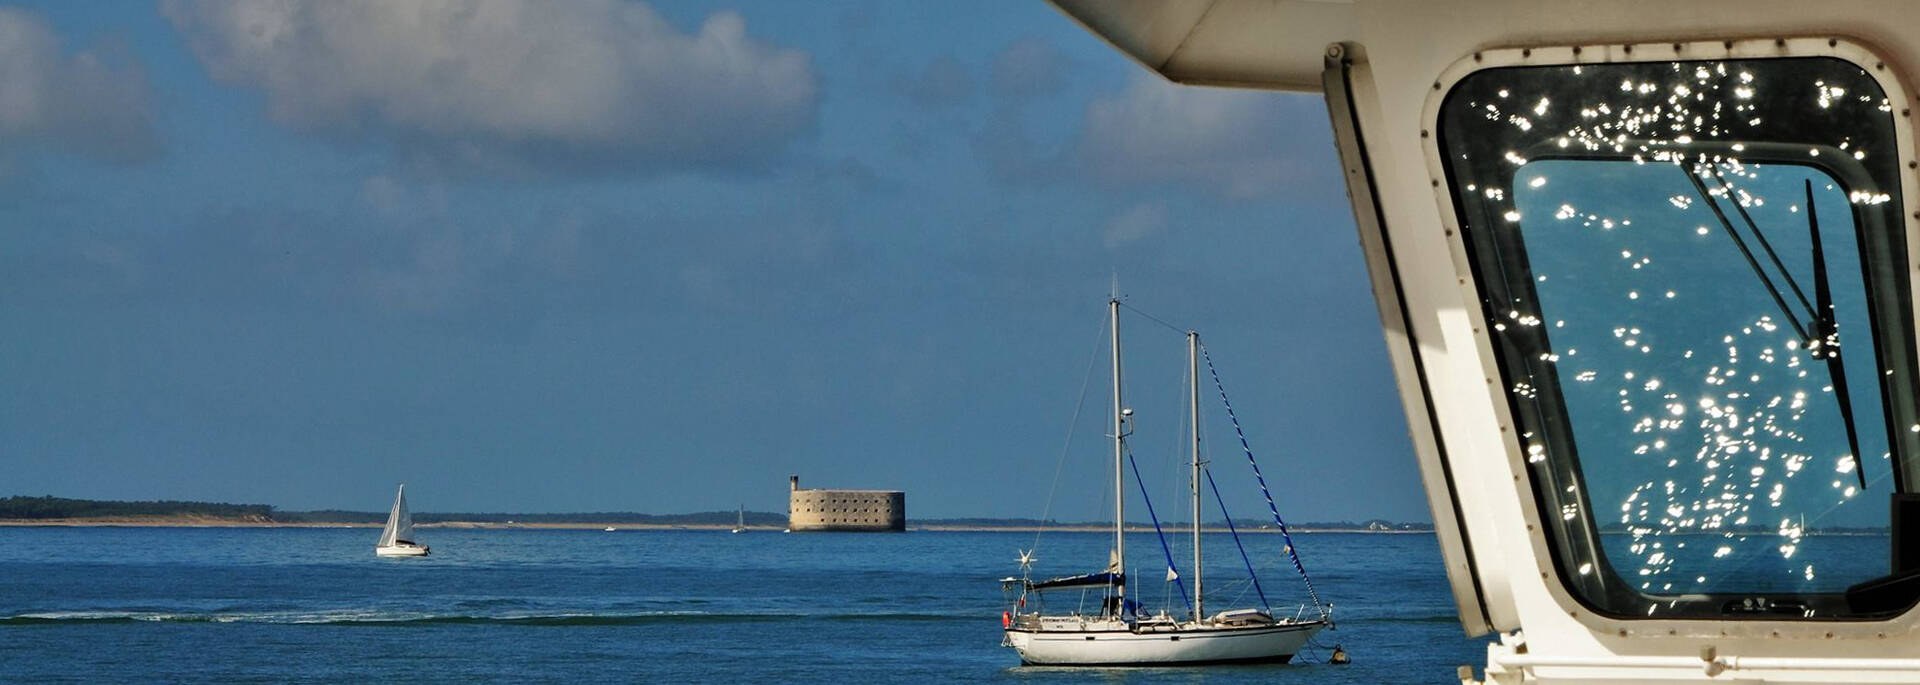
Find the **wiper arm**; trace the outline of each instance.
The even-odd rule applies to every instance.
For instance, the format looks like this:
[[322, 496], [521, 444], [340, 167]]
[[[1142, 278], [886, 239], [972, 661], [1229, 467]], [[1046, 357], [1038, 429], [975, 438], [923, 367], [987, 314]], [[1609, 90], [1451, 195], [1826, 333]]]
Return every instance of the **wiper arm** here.
[[1820, 316], [1814, 304], [1809, 301], [1790, 271], [1784, 264], [1771, 244], [1736, 195], [1738, 191], [1717, 167], [1709, 166], [1711, 172], [1752, 235], [1771, 261], [1776, 270], [1811, 317]]
[[[1723, 229], [1733, 241], [1755, 274], [1759, 278], [1789, 324], [1802, 341], [1810, 339], [1808, 328], [1802, 325], [1778, 289], [1762, 267], [1745, 241], [1694, 171], [1683, 171], [1700, 198], [1709, 208], [1715, 216]], [[1814, 318], [1819, 316], [1818, 311], [1811, 313]], [[1783, 269], [1783, 277], [1787, 274]]]
[[1862, 492], [1868, 489], [1864, 473], [1865, 456], [1861, 454], [1838, 336], [1836, 312], [1833, 305], [1811, 180], [1805, 180], [1806, 209], [1812, 246], [1812, 260], [1816, 310], [1812, 318], [1813, 334], [1807, 341], [1809, 353], [1816, 358], [1825, 359], [1851, 452], [1855, 461], [1855, 469]]

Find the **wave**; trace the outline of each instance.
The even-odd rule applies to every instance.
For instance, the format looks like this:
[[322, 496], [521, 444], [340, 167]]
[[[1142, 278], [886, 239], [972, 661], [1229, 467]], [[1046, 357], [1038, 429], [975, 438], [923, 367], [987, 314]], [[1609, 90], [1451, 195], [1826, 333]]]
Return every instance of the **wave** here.
[[356, 611], [299, 612], [220, 612], [216, 613], [103, 611], [71, 611], [67, 612], [31, 612], [0, 618], [0, 626], [22, 625], [177, 623], [249, 623], [295, 625], [363, 626], [469, 625], [576, 626], [637, 626], [641, 625], [791, 622], [814, 620], [835, 621], [987, 621], [992, 617], [953, 614], [877, 613], [805, 614], [791, 613], [717, 613], [686, 611], [622, 613], [568, 613], [483, 615]]

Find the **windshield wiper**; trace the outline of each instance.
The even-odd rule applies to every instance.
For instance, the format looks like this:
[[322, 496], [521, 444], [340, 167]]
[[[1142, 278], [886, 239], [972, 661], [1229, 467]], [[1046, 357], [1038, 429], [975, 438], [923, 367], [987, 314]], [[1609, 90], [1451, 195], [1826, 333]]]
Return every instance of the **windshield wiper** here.
[[1860, 489], [1864, 492], [1867, 488], [1864, 472], [1865, 457], [1860, 452], [1856, 425], [1854, 420], [1838, 336], [1836, 312], [1833, 305], [1811, 181], [1805, 180], [1806, 209], [1812, 245], [1812, 260], [1816, 310], [1812, 318], [1813, 336], [1808, 342], [1809, 353], [1826, 361], [1850, 449], [1853, 453]]
[[1808, 321], [1804, 325], [1761, 264], [1744, 238], [1701, 180], [1697, 171], [1686, 171], [1685, 175], [1739, 250], [1812, 357], [1825, 360], [1861, 491], [1868, 487], [1864, 473], [1865, 457], [1860, 454], [1858, 435], [1838, 339], [1837, 318], [1832, 301], [1831, 292], [1810, 179], [1804, 182], [1813, 267], [1814, 301], [1809, 304], [1805, 295], [1752, 218], [1734, 195], [1736, 190], [1717, 170], [1709, 168], [1728, 196], [1743, 222], [1767, 255], [1800, 303], [1807, 308]]

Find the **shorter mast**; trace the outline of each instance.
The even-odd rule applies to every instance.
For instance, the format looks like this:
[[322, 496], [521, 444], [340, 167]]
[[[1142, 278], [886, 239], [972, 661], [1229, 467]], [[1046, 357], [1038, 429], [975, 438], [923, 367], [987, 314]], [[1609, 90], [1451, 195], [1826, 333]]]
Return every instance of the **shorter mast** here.
[[1202, 466], [1200, 436], [1198, 361], [1197, 355], [1198, 343], [1198, 333], [1190, 330], [1187, 334], [1189, 365], [1190, 392], [1189, 401], [1191, 429], [1192, 467], [1191, 484], [1192, 505], [1193, 559], [1192, 573], [1194, 589], [1193, 619], [1197, 624], [1204, 617], [1202, 575], [1202, 526], [1201, 509], [1202, 499], [1200, 487]]

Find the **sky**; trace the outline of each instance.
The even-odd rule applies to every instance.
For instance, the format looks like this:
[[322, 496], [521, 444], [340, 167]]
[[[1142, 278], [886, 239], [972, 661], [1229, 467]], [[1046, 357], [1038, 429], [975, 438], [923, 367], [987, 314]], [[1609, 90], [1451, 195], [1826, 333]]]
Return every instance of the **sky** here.
[[[905, 489], [911, 518], [990, 516], [1099, 520], [1110, 507], [1111, 454], [1103, 436], [1104, 366], [1090, 372], [1115, 277], [1130, 308], [1123, 322], [1136, 454], [1158, 508], [1177, 513], [1185, 327], [1200, 330], [1289, 520], [1429, 520], [1319, 97], [1171, 86], [1038, 2], [423, 2], [34, 3], [0, 6], [0, 494], [268, 503], [286, 509], [383, 509], [403, 481], [416, 511], [783, 511], [789, 473], [807, 486]], [[1212, 465], [1236, 517], [1264, 516], [1264, 505], [1217, 405], [1206, 407]]]

